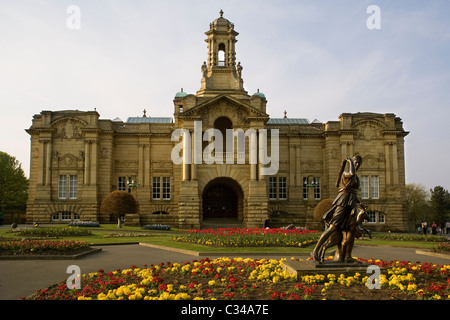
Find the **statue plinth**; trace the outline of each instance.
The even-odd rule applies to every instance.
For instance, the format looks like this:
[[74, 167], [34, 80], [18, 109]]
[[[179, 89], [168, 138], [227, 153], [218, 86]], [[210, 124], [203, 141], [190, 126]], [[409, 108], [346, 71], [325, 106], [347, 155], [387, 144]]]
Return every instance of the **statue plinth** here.
[[[285, 260], [287, 261], [283, 261], [283, 269], [289, 273], [297, 276], [297, 280], [300, 280], [302, 276], [308, 275], [323, 274], [323, 275], [334, 274], [337, 276], [343, 274], [346, 276], [352, 276], [356, 273], [359, 273], [364, 276], [364, 274], [370, 275], [372, 272], [367, 268], [371, 265], [368, 263], [363, 261], [347, 262], [342, 262], [338, 261], [326, 260], [320, 263], [313, 260], [301, 260], [289, 261]], [[385, 273], [387, 268], [380, 268], [380, 273]]]

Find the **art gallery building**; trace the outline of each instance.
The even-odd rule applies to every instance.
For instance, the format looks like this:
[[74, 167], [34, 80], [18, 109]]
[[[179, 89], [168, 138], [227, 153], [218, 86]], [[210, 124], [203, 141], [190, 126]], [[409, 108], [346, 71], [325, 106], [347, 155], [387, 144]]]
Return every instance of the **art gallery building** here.
[[[262, 92], [249, 93], [244, 89], [241, 63], [236, 61], [236, 32], [232, 23], [220, 14], [212, 23], [206, 33], [207, 52], [206, 61], [201, 67], [201, 84], [197, 93], [177, 92], [173, 98], [173, 113], [163, 117], [153, 117], [145, 112], [141, 117], [131, 117], [124, 121], [116, 119], [102, 119], [97, 111], [43, 111], [34, 116], [28, 132], [31, 140], [29, 194], [26, 216], [27, 222], [62, 223], [77, 220], [107, 223], [115, 220], [110, 215], [99, 213], [102, 200], [113, 190], [123, 190], [131, 193], [139, 203], [139, 213], [125, 217], [131, 224], [163, 224], [183, 228], [197, 228], [209, 225], [224, 226], [231, 224], [247, 227], [262, 227], [264, 219], [269, 215], [273, 226], [281, 226], [293, 223], [298, 226], [310, 228], [321, 228], [321, 222], [314, 218], [314, 209], [321, 200], [335, 197], [337, 193], [336, 180], [342, 160], [349, 155], [359, 154], [364, 159], [359, 175], [361, 181], [360, 198], [369, 208], [371, 230], [407, 230], [407, 220], [405, 206], [405, 165], [404, 138], [407, 134], [400, 118], [391, 113], [344, 113], [335, 115], [336, 120], [323, 123], [301, 118], [273, 118], [266, 112], [267, 99]], [[245, 133], [244, 148], [226, 148], [226, 129]], [[208, 138], [210, 132], [223, 133], [223, 141]], [[269, 163], [262, 161], [261, 151], [274, 161]], [[194, 158], [198, 150], [207, 157]], [[224, 148], [212, 150], [220, 141]], [[277, 171], [272, 173], [267, 169], [276, 165]], [[257, 150], [255, 163], [252, 147]]]

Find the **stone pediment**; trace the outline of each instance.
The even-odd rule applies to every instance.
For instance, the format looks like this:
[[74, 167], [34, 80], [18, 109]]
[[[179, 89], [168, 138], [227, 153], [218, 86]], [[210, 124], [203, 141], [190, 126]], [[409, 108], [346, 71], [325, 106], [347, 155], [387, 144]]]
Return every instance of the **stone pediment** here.
[[387, 127], [382, 123], [374, 119], [365, 119], [360, 121], [359, 121], [353, 125], [353, 129], [354, 128], [358, 130], [357, 137], [359, 139], [369, 141], [374, 140], [378, 140], [382, 139], [382, 137], [381, 132]]
[[59, 169], [60, 168], [71, 168], [73, 169], [82, 167], [83, 163], [83, 159], [82, 158], [78, 158], [72, 154], [70, 153], [64, 154], [63, 156], [59, 157], [57, 151], [55, 154]]
[[64, 139], [79, 139], [83, 137], [83, 132], [80, 130], [86, 126], [85, 122], [77, 118], [73, 117], [64, 117], [58, 119], [54, 121], [51, 125], [55, 130], [54, 137]]
[[193, 107], [179, 115], [179, 118], [185, 120], [201, 120], [204, 124], [213, 123], [215, 119], [224, 116], [230, 118], [233, 123], [236, 124], [257, 118], [265, 119], [269, 119], [269, 115], [264, 112], [255, 108], [250, 105], [232, 97], [225, 95], [220, 95], [201, 103]]

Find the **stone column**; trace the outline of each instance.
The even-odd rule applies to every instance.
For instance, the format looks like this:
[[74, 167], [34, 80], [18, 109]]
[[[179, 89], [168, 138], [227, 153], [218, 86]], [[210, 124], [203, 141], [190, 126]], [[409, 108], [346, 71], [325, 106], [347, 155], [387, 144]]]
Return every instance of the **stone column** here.
[[45, 174], [45, 185], [49, 186], [50, 184], [51, 186], [51, 169], [52, 149], [52, 144], [50, 140], [47, 140], [45, 144], [46, 148], [46, 155]]
[[84, 185], [90, 185], [90, 145], [90, 141], [85, 141], [85, 152], [84, 171]]
[[150, 169], [151, 157], [151, 144], [150, 144], [146, 146], [146, 149], [144, 153], [146, 156], [146, 158], [144, 164], [144, 177], [142, 177], [143, 182], [145, 187], [150, 187], [150, 179], [151, 173]]
[[296, 181], [296, 185], [302, 187], [303, 185], [303, 181], [301, 167], [301, 147], [299, 144], [296, 149], [296, 176], [297, 174]]
[[91, 141], [91, 161], [90, 166], [91, 164], [90, 173], [90, 184], [96, 185], [97, 183], [97, 156], [98, 142], [95, 138], [95, 140]]
[[295, 186], [295, 182], [296, 164], [296, 146], [294, 145], [289, 145], [289, 185], [290, 187], [294, 187]]
[[191, 150], [190, 135], [189, 131], [184, 131], [183, 134], [183, 158], [182, 156], [183, 162], [182, 161], [183, 171], [183, 181], [189, 181], [190, 179], [190, 165], [189, 165], [191, 161]]
[[38, 185], [44, 185], [45, 167], [45, 166], [44, 162], [45, 158], [44, 154], [45, 144], [43, 140], [39, 140], [39, 154], [38, 163], [39, 161], [38, 168]]
[[[144, 155], [144, 150], [145, 146], [143, 144], [139, 144], [138, 147], [138, 175], [135, 179], [141, 181], [141, 185], [143, 188], [144, 184], [143, 182], [144, 170], [144, 160], [145, 162]], [[134, 181], [137, 183], [138, 183], [138, 181]]]
[[398, 164], [397, 145], [396, 143], [392, 143], [392, 161], [393, 167], [392, 165], [393, 173], [393, 184], [396, 185], [399, 183]]
[[192, 134], [191, 149], [191, 180], [197, 180], [197, 165], [195, 162], [195, 157], [194, 155], [196, 151], [194, 148], [195, 144], [196, 136], [195, 130]]
[[258, 155], [258, 138], [256, 132], [251, 134], [250, 133], [249, 140], [249, 148], [248, 146], [250, 169], [250, 180], [255, 181], [257, 180], [257, 175]]
[[391, 159], [390, 152], [390, 144], [389, 142], [385, 142], [385, 158], [386, 176], [386, 185], [392, 184], [391, 183], [391, 172], [390, 157]]

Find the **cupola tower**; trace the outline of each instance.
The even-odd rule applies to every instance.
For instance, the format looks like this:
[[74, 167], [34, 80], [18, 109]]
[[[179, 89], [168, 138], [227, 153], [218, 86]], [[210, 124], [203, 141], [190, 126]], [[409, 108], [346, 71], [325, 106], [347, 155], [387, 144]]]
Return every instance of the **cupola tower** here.
[[235, 45], [237, 41], [236, 37], [239, 33], [234, 30], [234, 24], [223, 17], [223, 12], [221, 9], [220, 16], [210, 24], [210, 29], [206, 32], [207, 38], [208, 55], [201, 68], [202, 74], [201, 87], [196, 96], [213, 96], [219, 94], [232, 94], [248, 96], [243, 86], [242, 69], [240, 62], [236, 63], [236, 56]]

